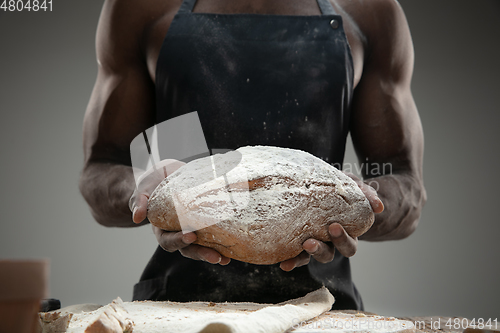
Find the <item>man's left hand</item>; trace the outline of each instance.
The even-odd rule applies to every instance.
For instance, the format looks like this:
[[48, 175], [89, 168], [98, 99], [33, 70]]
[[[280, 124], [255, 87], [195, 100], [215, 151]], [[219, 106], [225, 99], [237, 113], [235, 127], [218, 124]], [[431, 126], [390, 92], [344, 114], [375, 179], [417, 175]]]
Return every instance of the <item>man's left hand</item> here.
[[[285, 271], [290, 271], [297, 267], [307, 265], [310, 261], [311, 256], [320, 263], [327, 263], [333, 260], [336, 249], [345, 257], [351, 257], [356, 253], [357, 249], [358, 239], [351, 237], [339, 223], [332, 223], [329, 227], [329, 231], [331, 243], [326, 243], [312, 238], [307, 240], [303, 244], [304, 251], [296, 257], [282, 262], [281, 261], [280, 268]], [[374, 188], [366, 184], [353, 174], [345, 173], [356, 182], [369, 201], [374, 213], [380, 213], [384, 210], [384, 206], [377, 194]]]

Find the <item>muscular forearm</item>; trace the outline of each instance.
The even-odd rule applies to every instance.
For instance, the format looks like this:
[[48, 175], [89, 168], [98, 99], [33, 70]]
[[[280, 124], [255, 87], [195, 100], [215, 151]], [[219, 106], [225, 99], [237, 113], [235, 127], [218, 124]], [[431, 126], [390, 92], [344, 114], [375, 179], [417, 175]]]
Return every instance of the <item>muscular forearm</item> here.
[[129, 200], [135, 188], [135, 184], [131, 167], [119, 164], [95, 162], [87, 164], [82, 173], [80, 180], [80, 191], [89, 205], [92, 213], [97, 222], [105, 226], [116, 227], [132, 227], [147, 224], [147, 220], [140, 224], [133, 223], [132, 218], [132, 214], [128, 206]]
[[376, 241], [395, 240], [404, 238], [408, 236], [416, 229], [422, 208], [426, 200], [426, 195], [422, 180], [407, 173], [402, 173], [398, 174], [392, 174], [364, 180], [369, 184], [376, 189], [380, 198], [384, 204], [385, 210], [381, 213], [376, 215], [375, 223], [370, 230], [359, 238], [363, 240]]

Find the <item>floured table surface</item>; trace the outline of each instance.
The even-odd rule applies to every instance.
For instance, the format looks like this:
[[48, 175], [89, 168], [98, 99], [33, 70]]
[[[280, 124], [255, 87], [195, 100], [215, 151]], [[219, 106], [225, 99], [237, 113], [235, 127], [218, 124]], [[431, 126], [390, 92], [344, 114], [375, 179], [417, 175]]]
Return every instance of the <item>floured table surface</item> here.
[[368, 312], [348, 310], [338, 311], [329, 311], [334, 300], [332, 295], [325, 289], [320, 289], [301, 298], [278, 304], [193, 302], [189, 303], [165, 302], [122, 302], [120, 298], [105, 306], [90, 304], [77, 305], [54, 311], [40, 314], [41, 333], [98, 333], [183, 332], [202, 332], [206, 333], [215, 332], [233, 333], [242, 332], [284, 332], [288, 333], [337, 332], [351, 332], [392, 333], [401, 332], [450, 333], [463, 332], [464, 328], [456, 329], [446, 326], [446, 322], [464, 319], [460, 317], [410, 317], [400, 318], [381, 316]]
[[360, 333], [364, 332], [377, 333], [412, 333], [417, 331], [413, 322], [393, 317], [381, 316], [368, 312], [348, 310], [342, 310], [338, 311], [332, 311], [326, 312], [315, 318], [302, 322], [294, 323], [294, 326], [286, 333], [307, 333], [318, 332], [327, 333], [352, 332]]
[[[301, 322], [316, 317], [329, 310], [334, 302], [334, 298], [325, 287], [303, 297], [278, 304], [228, 303], [192, 302], [188, 303], [166, 302], [123, 302], [118, 299], [107, 305], [90, 311], [82, 310], [76, 307], [40, 314], [42, 328], [44, 333], [113, 333], [132, 332], [136, 333], [201, 332], [207, 333], [212, 332], [242, 333], [267, 332], [284, 332], [290, 328], [295, 321]], [[90, 305], [86, 305], [88, 310], [94, 308]]]
[[[315, 323], [316, 326], [319, 327], [318, 323], [328, 323], [346, 314], [353, 316], [353, 321], [357, 320], [361, 321], [365, 319], [365, 326], [369, 325], [368, 319], [373, 318], [375, 322], [381, 319], [385, 321], [388, 319], [391, 320], [394, 318], [404, 322], [410, 322], [413, 327], [409, 330], [418, 333], [500, 333], [500, 326], [493, 323], [489, 326], [485, 325], [483, 329], [475, 329], [467, 325], [473, 321], [463, 317], [426, 316], [404, 317], [382, 317], [374, 313], [354, 310], [338, 310], [336, 311], [330, 311], [325, 313], [302, 324], [304, 328], [308, 324]], [[310, 332], [328, 332], [328, 330], [322, 330], [319, 328]], [[286, 332], [303, 332], [297, 329]], [[360, 330], [347, 330], [343, 332], [354, 331], [360, 332]], [[331, 332], [337, 332], [333, 330]]]

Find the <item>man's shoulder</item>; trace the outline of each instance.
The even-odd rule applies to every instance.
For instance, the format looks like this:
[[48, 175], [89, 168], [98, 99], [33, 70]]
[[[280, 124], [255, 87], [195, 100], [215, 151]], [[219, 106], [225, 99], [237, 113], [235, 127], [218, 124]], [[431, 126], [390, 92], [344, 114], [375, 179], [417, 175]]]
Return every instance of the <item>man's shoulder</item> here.
[[407, 21], [403, 9], [397, 0], [336, 0], [342, 11], [358, 26], [361, 33], [365, 36], [367, 40], [380, 38], [381, 35], [387, 36], [396, 32], [401, 28], [407, 28]]
[[119, 62], [126, 62], [143, 57], [145, 48], [147, 47], [149, 32], [154, 25], [164, 17], [174, 11], [179, 7], [182, 0], [105, 0], [101, 13], [97, 33], [97, 51], [101, 62], [121, 66]]
[[335, 0], [340, 7], [344, 10], [350, 15], [355, 16], [364, 15], [362, 16], [371, 15], [377, 15], [386, 13], [389, 14], [396, 14], [401, 11], [401, 6], [397, 0]]
[[110, 21], [110, 23], [117, 25], [124, 28], [129, 27], [129, 29], [143, 25], [146, 25], [164, 15], [174, 8], [178, 8], [183, 0], [105, 0], [101, 16], [104, 19]]

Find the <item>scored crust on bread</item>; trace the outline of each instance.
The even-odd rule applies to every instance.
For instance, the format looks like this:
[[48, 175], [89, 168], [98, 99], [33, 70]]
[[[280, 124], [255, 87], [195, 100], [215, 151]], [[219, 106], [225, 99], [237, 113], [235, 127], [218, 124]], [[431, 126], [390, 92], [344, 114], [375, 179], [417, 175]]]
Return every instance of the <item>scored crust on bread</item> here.
[[342, 172], [326, 162], [304, 151], [266, 146], [240, 147], [235, 151], [197, 159], [181, 167], [162, 181], [151, 195], [148, 205], [148, 219], [153, 225], [168, 231], [195, 231], [197, 237], [196, 244], [212, 248], [227, 257], [254, 264], [273, 264], [295, 257], [301, 252], [304, 241], [313, 238], [323, 241], [329, 241], [328, 226], [335, 222], [340, 223], [351, 237], [359, 237], [373, 225], [374, 214], [368, 201], [356, 183]]

